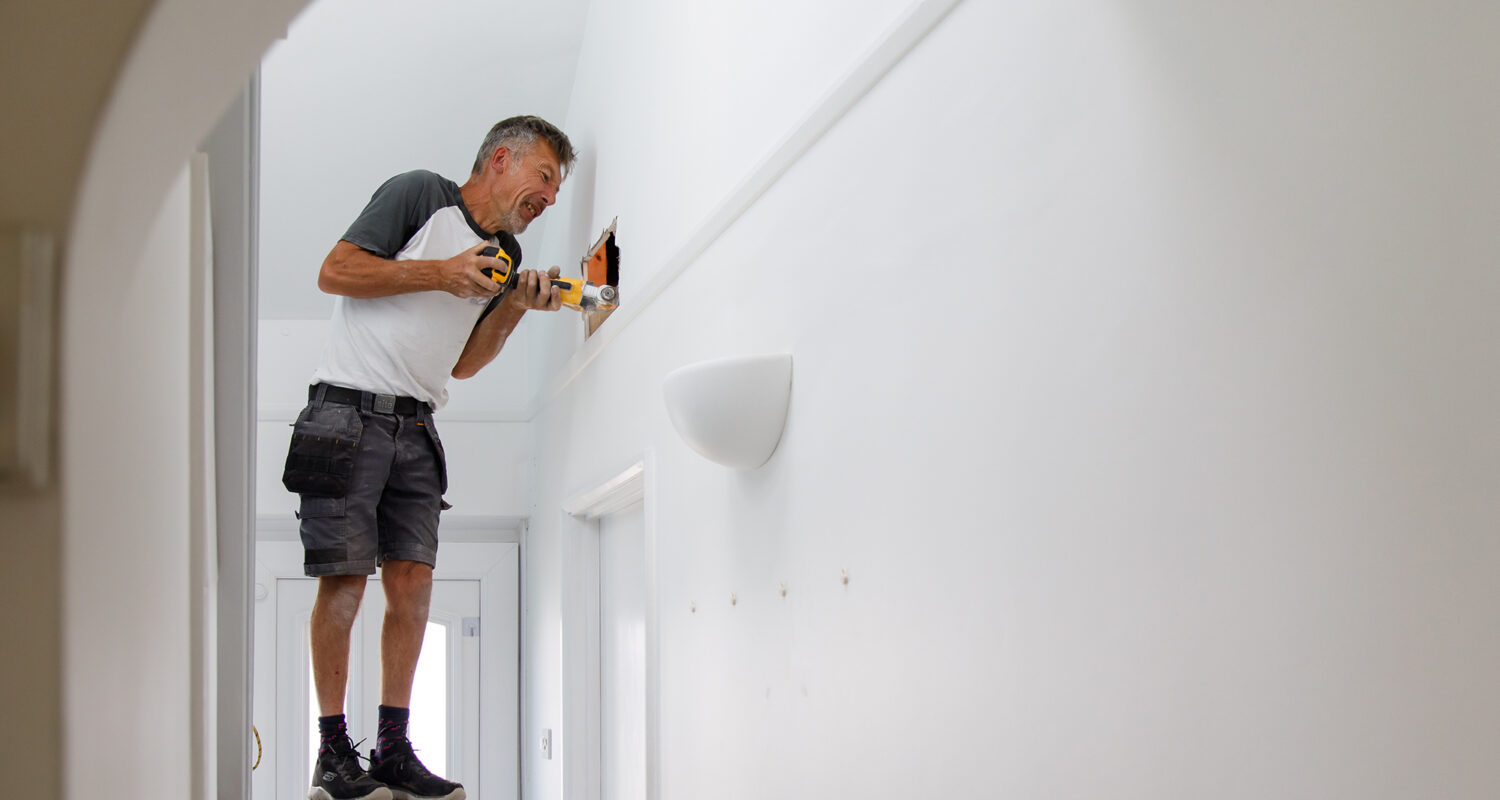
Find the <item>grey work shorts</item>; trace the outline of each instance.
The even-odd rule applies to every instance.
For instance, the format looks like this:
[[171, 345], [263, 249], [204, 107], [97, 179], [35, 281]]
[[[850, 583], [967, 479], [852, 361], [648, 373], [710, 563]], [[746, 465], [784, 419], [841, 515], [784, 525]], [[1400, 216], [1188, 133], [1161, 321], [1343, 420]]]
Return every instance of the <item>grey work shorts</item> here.
[[377, 565], [389, 560], [415, 561], [435, 567], [438, 521], [447, 485], [445, 455], [429, 409], [423, 404], [412, 414], [379, 413], [369, 401], [357, 406], [314, 399], [305, 407], [294, 424], [294, 442], [300, 436], [336, 437], [353, 448], [352, 467], [347, 474], [347, 489], [342, 497], [300, 495], [300, 535], [305, 550], [304, 573], [309, 576], [374, 574]]

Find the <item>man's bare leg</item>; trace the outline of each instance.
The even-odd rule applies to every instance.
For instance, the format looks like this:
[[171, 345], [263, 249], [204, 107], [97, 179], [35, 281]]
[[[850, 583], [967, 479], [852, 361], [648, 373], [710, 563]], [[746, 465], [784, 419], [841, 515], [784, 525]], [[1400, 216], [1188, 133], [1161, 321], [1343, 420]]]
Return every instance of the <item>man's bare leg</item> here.
[[320, 577], [310, 621], [310, 639], [313, 674], [321, 716], [344, 714], [344, 702], [349, 673], [348, 669], [351, 631], [363, 597], [367, 577], [362, 575]]
[[382, 630], [381, 649], [382, 678], [381, 689], [381, 704], [390, 707], [409, 708], [414, 675], [427, 625], [432, 591], [432, 567], [415, 561], [388, 561], [383, 564], [381, 579], [387, 601]]
[[406, 734], [413, 680], [427, 624], [432, 591], [432, 568], [418, 561], [386, 561], [382, 567], [382, 583], [388, 602], [382, 630], [382, 681], [376, 749], [371, 757], [371, 776], [387, 784], [395, 796], [435, 800], [463, 800], [466, 796], [462, 785], [434, 775], [418, 759]]
[[362, 575], [321, 577], [310, 620], [313, 674], [321, 715], [318, 763], [308, 797], [312, 800], [393, 800], [391, 790], [365, 774], [361, 768], [344, 720], [344, 701], [349, 671], [350, 634], [362, 600], [367, 578]]

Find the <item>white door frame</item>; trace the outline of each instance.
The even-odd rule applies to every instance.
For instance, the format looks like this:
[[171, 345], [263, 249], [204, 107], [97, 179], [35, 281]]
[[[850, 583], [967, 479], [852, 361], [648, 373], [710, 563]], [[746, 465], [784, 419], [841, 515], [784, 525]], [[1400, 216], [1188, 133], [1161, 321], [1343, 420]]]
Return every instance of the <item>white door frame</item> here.
[[217, 788], [203, 793], [224, 800], [251, 800], [251, 776], [253, 668], [255, 524], [257, 309], [258, 269], [259, 80], [258, 69], [202, 144], [208, 160], [209, 226], [213, 380], [212, 431], [214, 452], [216, 548], [217, 616], [214, 674], [218, 723]]
[[[479, 719], [479, 755], [480, 773], [479, 796], [489, 798], [520, 797], [520, 627], [515, 637], [488, 635], [480, 630], [481, 707], [496, 709], [510, 706], [518, 710], [515, 727], [501, 724], [502, 714], [484, 714]], [[497, 577], [507, 570], [515, 576], [519, 587], [519, 541], [488, 542], [450, 541], [441, 544], [434, 580], [477, 580], [480, 585], [481, 625], [494, 630], [501, 620], [520, 620], [520, 591], [501, 591], [505, 583]], [[276, 585], [279, 578], [303, 578], [303, 551], [300, 542], [262, 540], [257, 547], [256, 602], [276, 603]], [[276, 667], [275, 632], [257, 627], [256, 670]], [[275, 698], [256, 698], [257, 725], [263, 734], [275, 728]], [[275, 767], [275, 747], [264, 747], [261, 768]], [[519, 533], [506, 532], [506, 538], [519, 539]], [[514, 695], [505, 691], [506, 686], [514, 687]]]
[[645, 700], [646, 800], [659, 799], [659, 618], [657, 548], [657, 476], [654, 452], [647, 448], [636, 462], [604, 481], [583, 487], [562, 504], [559, 523], [562, 572], [562, 747], [564, 800], [598, 800], [602, 797], [600, 618], [600, 555], [599, 518], [643, 502], [645, 562]]

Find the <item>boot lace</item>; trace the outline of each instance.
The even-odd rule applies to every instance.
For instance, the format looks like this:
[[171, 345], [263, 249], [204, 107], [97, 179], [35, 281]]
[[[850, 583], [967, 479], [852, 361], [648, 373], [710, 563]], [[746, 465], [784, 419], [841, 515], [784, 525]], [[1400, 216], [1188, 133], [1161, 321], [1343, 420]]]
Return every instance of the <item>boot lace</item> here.
[[349, 736], [345, 735], [340, 739], [336, 739], [331, 743], [329, 754], [334, 758], [334, 768], [342, 778], [352, 781], [362, 777], [367, 771], [359, 762], [364, 758], [357, 749], [366, 741], [353, 742]]
[[403, 740], [395, 745], [393, 752], [386, 756], [382, 757], [382, 761], [389, 758], [405, 757], [408, 762], [408, 768], [415, 777], [439, 780], [443, 780], [429, 771], [416, 755], [416, 751], [409, 740]]

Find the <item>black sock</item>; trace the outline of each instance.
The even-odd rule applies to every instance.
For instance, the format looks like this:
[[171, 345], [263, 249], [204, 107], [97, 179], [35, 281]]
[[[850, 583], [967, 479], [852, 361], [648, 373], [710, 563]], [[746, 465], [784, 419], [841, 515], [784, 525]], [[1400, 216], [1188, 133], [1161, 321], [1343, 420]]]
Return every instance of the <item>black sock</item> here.
[[379, 720], [377, 738], [377, 751], [382, 758], [389, 753], [392, 746], [405, 741], [407, 736], [407, 726], [410, 712], [408, 708], [393, 707], [380, 705], [378, 709]]
[[319, 755], [324, 754], [330, 747], [333, 741], [347, 738], [347, 732], [346, 719], [344, 714], [321, 716], [318, 719], [320, 737]]

